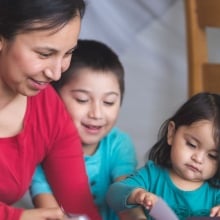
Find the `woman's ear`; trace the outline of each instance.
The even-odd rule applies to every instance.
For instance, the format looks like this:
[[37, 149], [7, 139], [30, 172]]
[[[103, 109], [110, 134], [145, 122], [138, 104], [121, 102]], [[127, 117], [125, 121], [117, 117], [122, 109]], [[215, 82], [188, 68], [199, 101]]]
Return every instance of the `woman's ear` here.
[[173, 138], [175, 134], [175, 123], [172, 121], [170, 121], [168, 125], [167, 140], [168, 145], [172, 145]]

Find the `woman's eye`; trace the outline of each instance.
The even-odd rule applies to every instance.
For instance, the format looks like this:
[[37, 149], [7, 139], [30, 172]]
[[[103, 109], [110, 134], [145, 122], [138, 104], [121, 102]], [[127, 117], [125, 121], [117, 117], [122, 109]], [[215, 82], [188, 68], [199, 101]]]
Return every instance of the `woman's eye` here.
[[66, 52], [65, 57], [72, 56], [73, 55], [73, 51], [67, 53]]
[[39, 52], [39, 55], [43, 58], [47, 58], [52, 55], [50, 54], [52, 53], [45, 53]]

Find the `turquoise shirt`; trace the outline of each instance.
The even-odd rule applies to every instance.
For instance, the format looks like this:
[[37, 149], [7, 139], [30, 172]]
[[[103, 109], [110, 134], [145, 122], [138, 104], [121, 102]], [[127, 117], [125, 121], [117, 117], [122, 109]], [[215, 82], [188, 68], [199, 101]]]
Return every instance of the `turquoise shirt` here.
[[[131, 174], [135, 170], [137, 163], [135, 149], [133, 143], [131, 139], [128, 135], [117, 128], [113, 128], [100, 142], [97, 151], [91, 156], [85, 156], [84, 158], [87, 172], [90, 184], [91, 191], [95, 202], [102, 216], [103, 220], [114, 220], [118, 219], [113, 211], [109, 207], [106, 202], [105, 196], [108, 189], [110, 185], [118, 177]], [[32, 198], [38, 194], [52, 192], [47, 182], [42, 168], [38, 166], [33, 177], [31, 188]]]
[[[135, 188], [143, 188], [150, 192], [151, 192], [164, 199], [167, 203], [174, 211], [180, 220], [184, 220], [190, 216], [209, 216], [212, 207], [220, 205], [220, 190], [212, 187], [206, 182], [200, 187], [198, 189], [191, 191], [185, 191], [180, 189], [175, 186], [171, 179], [167, 170], [158, 166], [152, 161], [148, 161], [144, 167], [139, 169], [124, 180], [120, 182], [113, 183], [109, 190], [107, 194], [107, 199], [110, 206], [117, 212], [133, 206], [127, 204], [127, 199], [131, 193]], [[149, 220], [151, 218], [148, 216]]]

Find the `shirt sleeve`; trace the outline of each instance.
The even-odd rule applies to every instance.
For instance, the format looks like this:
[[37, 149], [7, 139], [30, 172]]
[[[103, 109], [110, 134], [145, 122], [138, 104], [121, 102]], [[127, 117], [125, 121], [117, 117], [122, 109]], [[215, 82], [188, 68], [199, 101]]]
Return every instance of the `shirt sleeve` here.
[[11, 207], [13, 206], [8, 206], [5, 204], [1, 202], [0, 203], [0, 219], [3, 220], [19, 220], [21, 215], [23, 211], [23, 209], [19, 208]]
[[141, 188], [146, 189], [146, 183], [147, 175], [146, 168], [148, 168], [148, 166], [146, 166], [141, 168], [134, 172], [125, 179], [119, 182], [114, 183], [110, 186], [106, 196], [107, 202], [111, 208], [117, 212], [122, 211], [122, 210], [137, 206], [138, 205], [129, 205], [127, 202], [128, 197], [129, 197], [133, 190], [137, 188]]
[[106, 198], [109, 205], [116, 213], [122, 211], [126, 209], [131, 208], [138, 206], [139, 205], [129, 205], [127, 204], [127, 200], [130, 195], [134, 189], [139, 188], [139, 187], [130, 186], [125, 184], [122, 182], [114, 182], [110, 187], [107, 194]]
[[41, 165], [38, 165], [33, 176], [32, 181], [30, 188], [30, 193], [32, 198], [33, 198], [38, 195], [44, 193], [52, 193], [52, 191], [48, 183], [44, 172]]

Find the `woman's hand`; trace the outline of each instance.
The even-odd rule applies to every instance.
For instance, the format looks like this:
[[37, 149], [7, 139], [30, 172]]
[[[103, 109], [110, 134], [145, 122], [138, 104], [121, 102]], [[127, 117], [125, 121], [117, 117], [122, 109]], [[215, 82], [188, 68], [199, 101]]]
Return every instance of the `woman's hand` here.
[[158, 199], [158, 198], [155, 194], [148, 192], [145, 190], [141, 188], [138, 188], [133, 191], [128, 199], [128, 203], [131, 204], [139, 204], [143, 206], [147, 209], [150, 210], [154, 204], [155, 204]]
[[63, 211], [59, 208], [37, 208], [35, 209], [28, 209], [24, 210], [20, 218], [20, 220], [53, 220], [62, 220], [64, 219], [64, 215]]

